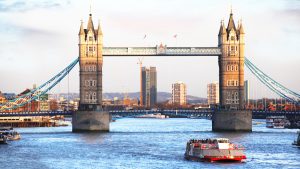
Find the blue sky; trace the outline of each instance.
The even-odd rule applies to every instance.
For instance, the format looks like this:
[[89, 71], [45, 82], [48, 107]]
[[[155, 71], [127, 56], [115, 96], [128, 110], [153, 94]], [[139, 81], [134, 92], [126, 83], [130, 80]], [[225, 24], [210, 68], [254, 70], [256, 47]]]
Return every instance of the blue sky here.
[[[217, 46], [217, 38], [220, 22], [223, 18], [227, 24], [231, 4], [232, 6], [235, 20], [242, 19], [246, 33], [246, 55], [249, 59], [266, 73], [287, 87], [297, 92], [300, 91], [300, 81], [299, 77], [300, 69], [300, 57], [298, 51], [300, 40], [300, 0], [233, 0], [229, 1], [221, 0], [202, 1], [197, 0], [110, 0], [91, 1], [94, 24], [97, 25], [100, 20], [104, 35], [104, 46], [154, 46], [161, 43], [171, 46]], [[78, 33], [81, 19], [86, 23], [88, 17], [90, 2], [85, 0], [77, 1], [49, 0], [0, 0], [0, 61], [0, 92], [19, 92], [35, 83], [39, 85], [47, 80], [67, 65], [78, 56]], [[157, 66], [158, 75], [158, 90], [170, 92], [172, 82], [181, 81], [186, 82], [188, 94], [206, 97], [206, 87], [207, 83], [218, 80], [218, 70], [217, 57], [164, 57], [144, 58], [144, 66]], [[103, 86], [104, 92], [131, 92], [139, 90], [139, 73], [138, 58], [134, 57], [119, 58], [104, 58], [103, 76]], [[250, 80], [251, 88], [251, 97], [274, 96], [257, 81], [246, 68], [246, 79]], [[79, 87], [78, 66], [70, 73], [70, 91], [77, 92]], [[63, 92], [67, 90], [66, 79], [51, 92]], [[177, 39], [172, 38], [174, 34], [178, 34]], [[148, 38], [143, 39], [146, 33]]]

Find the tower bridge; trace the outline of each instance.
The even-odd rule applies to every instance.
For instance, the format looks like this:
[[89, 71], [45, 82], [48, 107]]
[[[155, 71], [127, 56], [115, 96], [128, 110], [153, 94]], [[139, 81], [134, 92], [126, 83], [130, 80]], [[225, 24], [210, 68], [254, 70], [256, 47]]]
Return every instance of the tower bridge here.
[[220, 103], [221, 107], [227, 110], [232, 110], [225, 112], [221, 111], [214, 114], [213, 121], [213, 130], [243, 130], [247, 131], [252, 130], [251, 116], [251, 112], [247, 111], [236, 111], [244, 108], [244, 46], [245, 48], [244, 37], [245, 34], [242, 23], [239, 23], [237, 28], [234, 22], [232, 11], [230, 14], [227, 29], [222, 21], [218, 36], [218, 47], [168, 47], [162, 44], [155, 47], [103, 47], [103, 34], [99, 22], [96, 30], [92, 20], [92, 15], [90, 13], [87, 26], [85, 30], [82, 21], [79, 32], [79, 54], [80, 76], [80, 96], [79, 111], [75, 112], [73, 116], [73, 131], [96, 130], [109, 131], [109, 113], [102, 110], [102, 76], [103, 56], [218, 56], [220, 87], [219, 85], [220, 95]]
[[244, 65], [246, 65], [255, 76], [267, 87], [281, 97], [293, 102], [299, 102], [300, 98], [299, 94], [288, 89], [277, 82], [265, 74], [246, 58], [244, 53], [245, 43], [245, 32], [241, 21], [236, 27], [233, 17], [232, 11], [229, 17], [227, 27], [222, 20], [218, 35], [218, 44], [214, 47], [170, 47], [161, 44], [153, 47], [103, 47], [103, 34], [99, 23], [97, 28], [93, 25], [92, 15], [90, 13], [86, 29], [81, 21], [79, 32], [79, 57], [74, 60], [71, 64], [52, 78], [40, 86], [26, 94], [23, 95], [0, 106], [0, 112], [15, 109], [33, 101], [50, 90], [64, 78], [79, 61], [80, 91], [80, 100], [79, 107], [77, 112], [72, 113], [73, 127], [73, 132], [82, 131], [109, 131], [109, 121], [111, 114], [103, 109], [102, 102], [102, 75], [103, 57], [150, 56], [170, 57], [179, 56], [218, 56], [219, 75], [220, 110], [213, 113], [213, 119], [212, 127], [214, 131], [226, 130], [229, 131], [252, 131], [252, 112], [244, 110], [245, 105], [244, 96]]

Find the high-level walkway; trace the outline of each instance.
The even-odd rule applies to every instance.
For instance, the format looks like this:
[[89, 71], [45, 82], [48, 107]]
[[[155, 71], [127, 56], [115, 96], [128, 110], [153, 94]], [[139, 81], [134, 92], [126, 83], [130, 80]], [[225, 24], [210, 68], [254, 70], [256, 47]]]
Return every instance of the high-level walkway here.
[[169, 47], [161, 45], [160, 46], [152, 47], [103, 47], [102, 55], [105, 56], [218, 56], [222, 54], [220, 48], [216, 47]]

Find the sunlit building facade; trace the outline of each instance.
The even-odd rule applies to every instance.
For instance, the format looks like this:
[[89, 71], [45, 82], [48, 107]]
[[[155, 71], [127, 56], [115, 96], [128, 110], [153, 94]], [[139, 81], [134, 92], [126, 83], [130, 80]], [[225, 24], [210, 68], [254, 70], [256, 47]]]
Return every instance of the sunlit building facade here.
[[187, 85], [182, 82], [179, 82], [172, 84], [172, 103], [175, 104], [182, 105], [186, 105], [187, 103], [186, 86]]
[[207, 87], [207, 94], [208, 104], [210, 105], [214, 105], [219, 104], [219, 83], [215, 82], [208, 84]]

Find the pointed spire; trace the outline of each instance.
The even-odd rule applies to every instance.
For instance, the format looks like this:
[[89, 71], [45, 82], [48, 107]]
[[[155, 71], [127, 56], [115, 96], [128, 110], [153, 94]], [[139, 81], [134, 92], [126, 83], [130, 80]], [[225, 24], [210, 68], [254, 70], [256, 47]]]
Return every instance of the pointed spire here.
[[88, 31], [91, 30], [94, 32], [94, 27], [92, 19], [92, 15], [90, 12], [89, 17], [87, 28]]
[[221, 24], [220, 22], [221, 26], [220, 24], [219, 36], [220, 35], [226, 34], [226, 30], [224, 26], [224, 20], [221, 20]]
[[103, 35], [102, 32], [102, 30], [100, 24], [100, 19], [98, 22], [98, 28], [97, 33], [98, 37], [99, 35]]
[[80, 30], [78, 35], [84, 35], [85, 34], [83, 26], [83, 21], [81, 20]]
[[242, 18], [240, 21], [239, 30], [240, 35], [241, 34], [245, 34], [244, 29], [242, 23]]
[[227, 32], [231, 31], [233, 28], [236, 32], [236, 29], [233, 17], [232, 8], [231, 11], [230, 16], [227, 28]]

